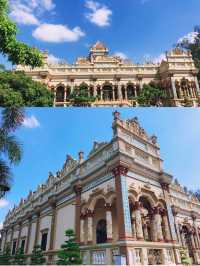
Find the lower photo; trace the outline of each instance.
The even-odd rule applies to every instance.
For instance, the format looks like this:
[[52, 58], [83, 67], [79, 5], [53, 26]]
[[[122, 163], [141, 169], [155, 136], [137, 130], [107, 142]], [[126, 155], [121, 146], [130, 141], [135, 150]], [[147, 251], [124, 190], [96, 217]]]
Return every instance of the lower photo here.
[[199, 174], [200, 138], [199, 109], [147, 109], [143, 108], [133, 109], [99, 109], [59, 108], [54, 110], [47, 108], [13, 108], [0, 108], [0, 265], [141, 265], [200, 265], [200, 183]]

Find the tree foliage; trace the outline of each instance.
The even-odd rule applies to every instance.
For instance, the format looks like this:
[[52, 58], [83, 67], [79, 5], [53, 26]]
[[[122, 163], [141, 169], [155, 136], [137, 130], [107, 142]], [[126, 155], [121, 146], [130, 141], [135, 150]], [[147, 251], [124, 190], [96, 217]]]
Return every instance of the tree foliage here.
[[10, 186], [11, 178], [12, 176], [10, 166], [12, 164], [17, 164], [21, 161], [22, 153], [22, 148], [21, 144], [18, 140], [13, 134], [14, 131], [23, 123], [24, 117], [24, 110], [25, 109], [12, 107], [13, 108], [7, 108], [2, 110], [1, 116], [0, 135], [0, 182], [8, 187]]
[[191, 259], [189, 258], [185, 249], [181, 249], [180, 251], [181, 261], [182, 265], [187, 265], [188, 266], [192, 265]]
[[48, 106], [53, 106], [53, 96], [52, 92], [48, 91], [45, 85], [42, 84], [33, 80], [22, 72], [15, 72], [7, 71], [5, 72], [0, 72], [0, 106], [5, 107], [13, 107], [11, 106], [20, 107], [25, 106], [29, 107], [33, 106], [37, 107]]
[[9, 61], [11, 61], [13, 65], [17, 64], [28, 65], [32, 67], [39, 67], [43, 65], [43, 57], [41, 53], [38, 49], [30, 47], [22, 42], [18, 41], [16, 37], [18, 31], [17, 28], [16, 24], [9, 18], [9, 13], [8, 0], [0, 0], [0, 53], [7, 56]]
[[82, 262], [79, 245], [76, 242], [75, 238], [75, 234], [73, 230], [71, 229], [67, 230], [66, 229], [65, 235], [67, 238], [67, 239], [63, 245], [61, 246], [61, 250], [57, 253], [58, 259], [57, 264], [60, 265], [78, 265], [82, 264]]
[[35, 246], [32, 252], [31, 257], [31, 265], [40, 265], [44, 264], [46, 260], [43, 254], [41, 247], [38, 245], [36, 246]]
[[160, 86], [155, 83], [152, 83], [148, 84], [144, 84], [142, 91], [141, 91], [139, 96], [137, 98], [138, 103], [142, 106], [162, 106], [163, 104], [167, 99], [167, 97], [165, 91], [159, 87]]
[[198, 78], [200, 81], [200, 26], [196, 26], [194, 29], [194, 32], [196, 32], [196, 36], [194, 40], [194, 41], [189, 40], [188, 38], [184, 38], [182, 41], [177, 44], [177, 46], [187, 50], [190, 51], [191, 51], [196, 67], [199, 69]]
[[96, 98], [89, 95], [88, 87], [83, 84], [78, 87], [76, 87], [73, 91], [70, 96], [70, 100], [73, 106], [90, 106], [92, 102], [94, 102]]
[[26, 265], [26, 255], [25, 257], [24, 252], [22, 248], [19, 248], [16, 252], [16, 253], [12, 261], [12, 264], [17, 265]]
[[7, 246], [4, 251], [0, 254], [0, 265], [11, 265], [11, 252], [9, 246]]

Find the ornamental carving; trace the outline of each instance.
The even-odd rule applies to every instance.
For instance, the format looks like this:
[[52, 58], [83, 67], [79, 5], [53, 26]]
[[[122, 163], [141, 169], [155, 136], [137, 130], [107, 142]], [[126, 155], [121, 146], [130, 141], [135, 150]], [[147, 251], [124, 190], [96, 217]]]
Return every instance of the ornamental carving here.
[[114, 176], [116, 177], [121, 176], [121, 175], [126, 176], [128, 172], [128, 168], [121, 165], [120, 165], [116, 167], [112, 170]]

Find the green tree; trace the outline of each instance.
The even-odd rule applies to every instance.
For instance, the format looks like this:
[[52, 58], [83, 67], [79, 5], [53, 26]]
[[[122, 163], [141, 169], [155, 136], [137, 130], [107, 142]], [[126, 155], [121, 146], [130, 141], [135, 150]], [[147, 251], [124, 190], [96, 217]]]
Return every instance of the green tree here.
[[191, 259], [189, 258], [185, 249], [182, 249], [180, 250], [181, 262], [184, 266], [185, 265], [189, 266], [192, 265]]
[[0, 265], [11, 265], [11, 252], [9, 246], [7, 246], [4, 251], [0, 254]]
[[0, 135], [0, 183], [3, 184], [9, 188], [12, 174], [11, 175], [11, 171], [10, 166], [13, 164], [17, 164], [21, 161], [22, 153], [22, 147], [18, 140], [17, 139], [13, 134], [14, 131], [23, 123], [24, 119], [24, 110], [21, 108], [17, 108], [13, 107], [11, 108], [7, 108], [2, 110], [1, 116]]
[[40, 265], [45, 264], [46, 259], [45, 258], [42, 251], [41, 247], [38, 245], [36, 246], [35, 246], [32, 252], [31, 257], [31, 265]]
[[67, 230], [66, 229], [65, 235], [67, 238], [67, 239], [63, 245], [61, 246], [61, 250], [59, 251], [57, 255], [58, 257], [57, 265], [81, 265], [82, 263], [82, 262], [79, 245], [76, 243], [75, 234], [73, 230], [71, 229]]
[[29, 65], [32, 67], [39, 67], [43, 65], [43, 57], [41, 53], [38, 49], [30, 47], [24, 43], [17, 40], [16, 36], [18, 32], [16, 24], [10, 19], [9, 14], [8, 0], [0, 0], [0, 51], [3, 55], [8, 57], [8, 60], [12, 62], [13, 65], [18, 64]]
[[45, 85], [42, 84], [33, 80], [22, 72], [0, 71], [0, 107], [13, 107], [11, 106], [20, 107], [26, 106], [29, 107], [33, 106], [37, 107], [46, 106], [53, 106], [53, 96], [52, 92], [48, 91]]
[[73, 91], [70, 96], [70, 100], [73, 106], [90, 106], [92, 102], [93, 102], [97, 99], [96, 98], [89, 95], [88, 87], [83, 84], [78, 87], [76, 87]]
[[12, 262], [14, 265], [26, 265], [26, 255], [25, 257], [24, 252], [22, 248], [20, 248], [17, 250]]
[[194, 41], [190, 42], [192, 41], [187, 38], [184, 38], [184, 39], [176, 45], [179, 47], [185, 49], [189, 51], [191, 51], [196, 67], [199, 69], [198, 78], [200, 81], [200, 26], [196, 26], [194, 29], [194, 32], [196, 32], [196, 36], [194, 40]]
[[137, 98], [138, 103], [142, 106], [162, 106], [165, 101], [167, 101], [167, 97], [165, 91], [156, 84], [152, 83], [148, 84], [144, 84], [142, 91], [141, 91], [139, 96]]

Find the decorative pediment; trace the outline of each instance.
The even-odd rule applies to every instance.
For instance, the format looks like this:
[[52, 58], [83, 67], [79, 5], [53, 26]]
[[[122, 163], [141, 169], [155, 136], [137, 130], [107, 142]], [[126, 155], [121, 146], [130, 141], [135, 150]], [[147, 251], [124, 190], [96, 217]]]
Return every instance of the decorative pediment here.
[[91, 156], [99, 150], [106, 145], [107, 145], [107, 142], [102, 142], [100, 143], [95, 141], [93, 145], [93, 147], [89, 154], [89, 158]]
[[66, 172], [70, 172], [72, 169], [78, 165], [78, 161], [74, 159], [69, 155], [67, 155], [65, 163], [64, 163], [62, 171], [66, 173]]

